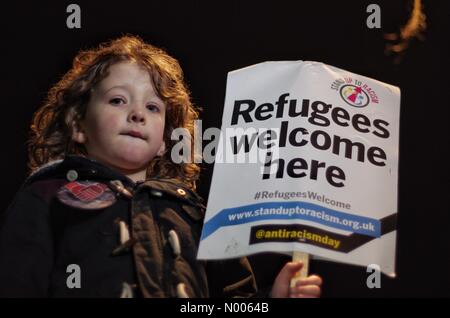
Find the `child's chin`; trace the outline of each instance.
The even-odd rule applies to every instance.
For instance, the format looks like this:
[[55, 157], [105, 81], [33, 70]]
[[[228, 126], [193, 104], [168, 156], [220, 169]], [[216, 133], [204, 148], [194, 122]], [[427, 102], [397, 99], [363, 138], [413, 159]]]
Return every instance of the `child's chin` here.
[[146, 156], [125, 156], [120, 159], [120, 163], [119, 166], [127, 170], [133, 170], [143, 168], [147, 168], [147, 167], [149, 163], [152, 159], [152, 157]]

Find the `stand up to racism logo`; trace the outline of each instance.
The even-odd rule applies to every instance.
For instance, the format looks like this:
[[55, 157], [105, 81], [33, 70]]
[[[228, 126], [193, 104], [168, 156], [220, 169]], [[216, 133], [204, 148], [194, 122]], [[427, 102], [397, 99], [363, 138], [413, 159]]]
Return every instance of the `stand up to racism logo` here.
[[378, 98], [376, 93], [373, 89], [363, 82], [350, 77], [336, 79], [331, 85], [331, 89], [335, 90], [339, 92], [340, 96], [348, 105], [359, 108], [365, 107], [371, 103], [378, 104]]

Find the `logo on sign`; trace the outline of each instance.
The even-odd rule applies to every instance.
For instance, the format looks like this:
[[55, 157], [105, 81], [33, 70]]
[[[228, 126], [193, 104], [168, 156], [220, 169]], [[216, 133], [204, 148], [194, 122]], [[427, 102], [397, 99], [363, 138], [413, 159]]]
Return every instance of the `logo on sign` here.
[[354, 107], [361, 108], [366, 107], [369, 103], [373, 103], [378, 104], [378, 99], [377, 95], [373, 89], [372, 89], [366, 84], [359, 80], [354, 79], [350, 77], [336, 79], [331, 85], [331, 89], [338, 91], [342, 100], [349, 105]]
[[354, 85], [348, 84], [344, 85], [343, 84], [340, 90], [340, 94], [343, 100], [348, 104], [355, 107], [364, 107], [368, 105], [369, 103], [369, 97], [367, 93], [360, 87]]

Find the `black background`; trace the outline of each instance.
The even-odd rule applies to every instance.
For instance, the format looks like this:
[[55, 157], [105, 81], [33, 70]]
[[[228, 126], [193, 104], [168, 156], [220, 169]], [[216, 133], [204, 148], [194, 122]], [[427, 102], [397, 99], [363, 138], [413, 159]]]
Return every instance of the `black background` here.
[[[397, 65], [393, 56], [385, 55], [383, 34], [397, 31], [408, 20], [410, 1], [233, 1], [142, 1], [130, 0], [121, 2], [107, 1], [77, 1], [81, 8], [81, 29], [67, 29], [66, 24], [68, 1], [41, 1], [2, 5], [0, 18], [2, 75], [1, 130], [2, 141], [0, 166], [2, 178], [1, 212], [5, 209], [27, 175], [26, 143], [31, 116], [44, 99], [47, 91], [70, 67], [72, 59], [80, 49], [90, 48], [102, 42], [127, 33], [138, 35], [148, 42], [164, 48], [181, 63], [195, 103], [202, 107], [203, 128], [220, 127], [225, 93], [226, 76], [229, 71], [253, 64], [271, 60], [312, 60], [322, 62], [401, 87], [401, 101], [397, 278], [391, 279], [383, 276], [380, 289], [367, 289], [366, 284], [366, 268], [313, 260], [310, 268], [324, 278], [323, 297], [438, 297], [450, 295], [450, 241], [448, 148], [449, 144], [449, 53], [450, 7], [446, 1], [423, 1], [428, 26], [423, 41], [413, 40]], [[252, 258], [260, 281], [269, 281], [285, 259], [279, 256], [264, 254]], [[372, 2], [381, 6], [381, 29], [368, 29], [366, 8]], [[207, 199], [213, 165], [204, 165], [198, 192]]]

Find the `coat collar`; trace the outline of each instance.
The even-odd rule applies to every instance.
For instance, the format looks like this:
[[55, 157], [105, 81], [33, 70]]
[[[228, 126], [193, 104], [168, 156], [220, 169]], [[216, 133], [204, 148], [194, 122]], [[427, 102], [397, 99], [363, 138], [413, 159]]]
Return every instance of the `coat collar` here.
[[69, 171], [75, 171], [79, 179], [83, 179], [87, 180], [92, 179], [109, 181], [110, 180], [120, 180], [126, 187], [135, 187], [135, 182], [126, 176], [106, 166], [95, 160], [86, 157], [75, 155], [68, 155], [62, 160], [56, 160], [42, 166], [29, 176], [25, 182], [25, 185], [41, 179], [54, 178], [67, 178]]
[[78, 180], [95, 180], [101, 182], [108, 183], [112, 180], [120, 180], [124, 186], [130, 189], [143, 188], [149, 189], [151, 194], [155, 196], [163, 195], [166, 197], [176, 198], [188, 204], [195, 205], [204, 208], [203, 203], [203, 199], [179, 180], [175, 179], [152, 178], [144, 181], [136, 183], [126, 176], [110, 168], [95, 160], [86, 157], [75, 155], [68, 155], [62, 160], [56, 160], [42, 166], [27, 178], [25, 185], [32, 183], [39, 180], [48, 179], [70, 179], [69, 174], [75, 171]]

